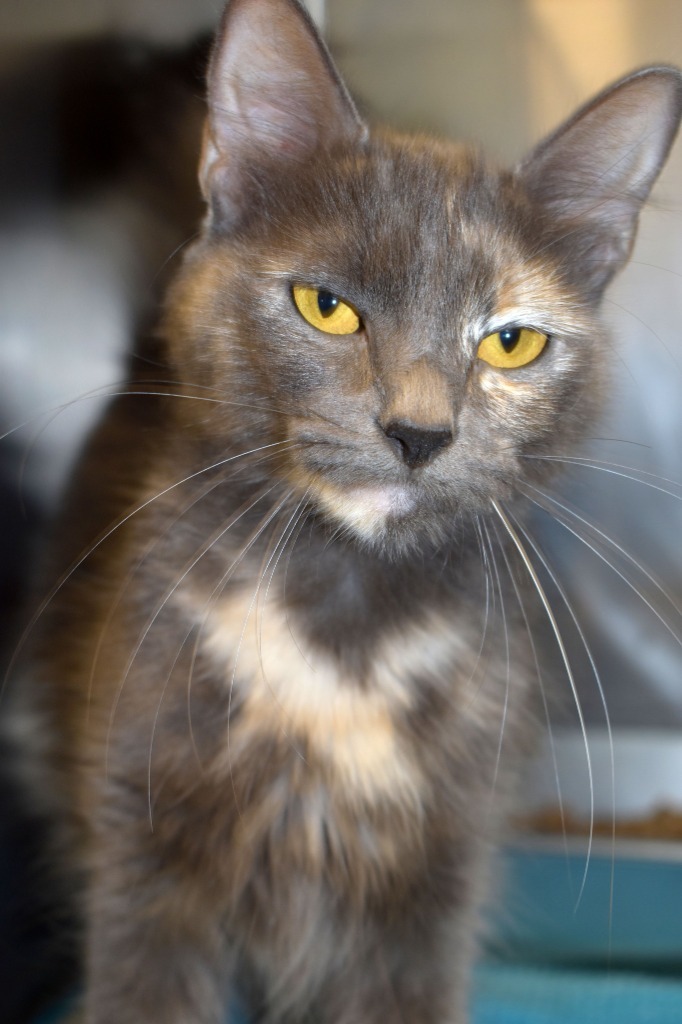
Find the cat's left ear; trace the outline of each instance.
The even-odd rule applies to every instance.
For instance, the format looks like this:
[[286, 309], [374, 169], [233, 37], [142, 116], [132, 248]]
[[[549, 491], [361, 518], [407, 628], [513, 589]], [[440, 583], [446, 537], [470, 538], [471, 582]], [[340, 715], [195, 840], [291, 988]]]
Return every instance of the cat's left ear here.
[[637, 72], [606, 89], [539, 145], [519, 167], [518, 172], [532, 198], [556, 221], [574, 255], [581, 263], [581, 275], [594, 298], [598, 298], [606, 284], [628, 258], [635, 236], [638, 215], [664, 163], [676, 134], [682, 114], [682, 73], [672, 67], [654, 67]]
[[200, 181], [214, 217], [228, 227], [244, 214], [249, 192], [242, 186], [263, 163], [287, 173], [293, 163], [303, 164], [319, 151], [362, 140], [367, 132], [322, 40], [299, 0], [228, 0], [213, 52], [208, 72], [208, 118], [200, 167]]

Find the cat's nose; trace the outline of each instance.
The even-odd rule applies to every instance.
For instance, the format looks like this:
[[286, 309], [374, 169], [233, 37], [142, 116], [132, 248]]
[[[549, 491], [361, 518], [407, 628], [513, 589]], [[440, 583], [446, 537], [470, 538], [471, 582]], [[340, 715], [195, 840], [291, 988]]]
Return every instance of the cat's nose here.
[[453, 431], [447, 427], [418, 427], [405, 421], [391, 421], [384, 429], [386, 436], [398, 443], [403, 460], [409, 468], [415, 468], [426, 464], [440, 451], [451, 444], [453, 440]]

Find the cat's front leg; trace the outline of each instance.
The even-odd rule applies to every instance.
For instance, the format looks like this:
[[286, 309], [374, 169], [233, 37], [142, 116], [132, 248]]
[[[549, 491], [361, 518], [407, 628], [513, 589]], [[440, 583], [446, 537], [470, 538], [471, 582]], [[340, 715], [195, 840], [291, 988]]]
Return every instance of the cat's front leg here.
[[184, 880], [181, 885], [160, 871], [150, 877], [144, 869], [139, 871], [128, 867], [110, 866], [94, 876], [90, 886], [86, 940], [86, 980], [84, 1024], [225, 1024], [230, 959], [215, 911], [212, 916], [204, 900], [196, 901]]
[[[468, 1024], [467, 997], [466, 985], [460, 988], [442, 979], [432, 989], [425, 989], [421, 978], [415, 976], [415, 972], [409, 970], [402, 978], [387, 982], [385, 978], [379, 978], [369, 982], [365, 978], [360, 986], [353, 988], [351, 981], [344, 990], [339, 989], [334, 995], [338, 997], [329, 1004], [320, 1006], [317, 1012], [304, 1019], [312, 1024], [390, 1024]], [[365, 971], [371, 970], [366, 964]]]
[[[453, 919], [419, 920], [413, 928], [409, 921], [395, 922], [385, 929], [365, 920], [358, 930], [352, 946], [353, 952], [343, 963], [331, 968], [329, 975], [321, 987], [312, 1009], [304, 1019], [311, 1024], [468, 1024], [469, 980], [474, 950], [470, 914], [466, 912]], [[419, 917], [419, 908], [415, 908], [415, 915]]]

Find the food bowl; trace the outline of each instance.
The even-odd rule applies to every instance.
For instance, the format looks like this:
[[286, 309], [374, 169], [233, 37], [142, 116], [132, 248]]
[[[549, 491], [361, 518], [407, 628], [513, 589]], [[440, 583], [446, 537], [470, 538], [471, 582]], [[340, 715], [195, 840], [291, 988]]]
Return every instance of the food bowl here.
[[[588, 732], [589, 763], [584, 737], [573, 732], [558, 735], [532, 766], [524, 792], [524, 817], [518, 833], [505, 851], [505, 892], [502, 908], [494, 911], [490, 948], [496, 956], [534, 961], [637, 968], [678, 968], [682, 965], [682, 840], [674, 836], [682, 834], [682, 736], [669, 731], [615, 731], [612, 742], [606, 732]], [[547, 824], [561, 823], [562, 811], [567, 830], [546, 831]]]

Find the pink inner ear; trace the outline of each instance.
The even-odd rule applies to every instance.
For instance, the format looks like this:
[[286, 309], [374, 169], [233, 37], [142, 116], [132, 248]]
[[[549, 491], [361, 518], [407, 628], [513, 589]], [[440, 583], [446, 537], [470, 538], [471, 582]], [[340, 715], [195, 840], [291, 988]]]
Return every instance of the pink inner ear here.
[[584, 251], [589, 253], [589, 275], [594, 296], [598, 296], [613, 275], [628, 258], [635, 235], [639, 212], [651, 189], [672, 144], [682, 112], [682, 76], [674, 68], [656, 67], [637, 72], [607, 89], [579, 111], [536, 149], [522, 165], [520, 171], [530, 195], [560, 221], [567, 219], [580, 226]]
[[298, 154], [312, 152], [316, 148], [318, 140], [318, 132], [316, 124], [305, 116], [305, 108], [300, 106], [293, 108], [284, 98], [280, 104], [256, 99], [243, 112], [246, 123], [244, 130], [249, 133], [253, 143], [274, 154], [276, 152], [295, 158]]
[[666, 157], [677, 129], [682, 98], [679, 73], [667, 68], [652, 68], [632, 75], [608, 89], [580, 111], [538, 148], [525, 163], [524, 172], [529, 182], [548, 198], [572, 203], [576, 214], [591, 211], [597, 200], [618, 202], [632, 210], [646, 198]]
[[208, 138], [199, 172], [207, 199], [238, 199], [241, 173], [258, 165], [259, 160], [280, 159], [303, 162], [319, 148], [330, 148], [336, 144], [357, 141], [365, 133], [361, 122], [325, 48], [308, 17], [293, 0], [234, 0], [228, 5], [209, 71], [209, 113]]

